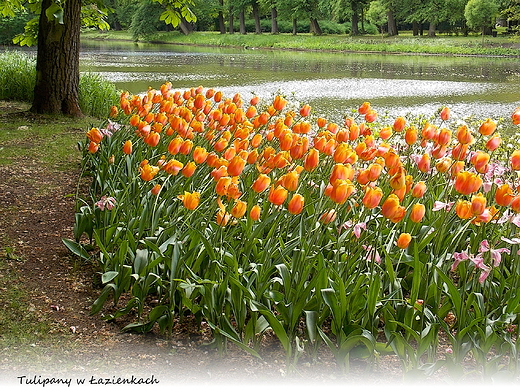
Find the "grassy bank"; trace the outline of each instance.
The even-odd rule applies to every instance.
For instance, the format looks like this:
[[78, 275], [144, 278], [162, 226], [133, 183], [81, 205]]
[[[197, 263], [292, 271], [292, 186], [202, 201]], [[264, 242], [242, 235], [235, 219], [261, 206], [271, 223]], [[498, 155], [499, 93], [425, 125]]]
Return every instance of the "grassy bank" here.
[[[343, 35], [333, 35], [315, 36], [308, 34], [300, 34], [295, 36], [288, 34], [281, 34], [277, 35], [265, 34], [258, 35], [252, 34], [243, 35], [239, 34], [221, 34], [213, 32], [196, 32], [187, 36], [176, 32], [160, 32], [149, 37], [147, 41], [179, 44], [202, 45], [225, 47], [229, 46], [253, 48], [300, 50], [355, 51], [364, 52], [441, 54], [448, 55], [479, 55], [502, 56], [520, 56], [520, 37], [512, 36], [485, 37], [484, 42], [479, 34], [466, 37], [441, 35], [431, 38], [425, 36], [415, 37], [408, 33], [404, 32], [394, 37], [384, 37], [373, 35], [354, 37]], [[132, 40], [131, 34], [127, 32], [115, 31], [102, 32], [96, 31], [89, 31], [82, 34], [82, 38], [93, 39], [117, 39]]]

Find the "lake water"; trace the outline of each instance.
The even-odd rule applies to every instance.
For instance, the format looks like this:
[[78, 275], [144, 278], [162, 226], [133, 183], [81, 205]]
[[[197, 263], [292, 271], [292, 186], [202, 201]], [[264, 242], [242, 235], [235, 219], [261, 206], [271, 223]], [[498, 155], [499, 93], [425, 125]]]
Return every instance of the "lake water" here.
[[311, 105], [317, 114], [338, 121], [365, 101], [369, 101], [380, 115], [387, 113], [392, 118], [398, 115], [415, 114], [433, 115], [444, 105], [449, 106], [456, 117], [465, 118], [469, 116], [498, 118], [510, 116], [514, 109], [520, 105], [520, 62], [517, 58], [450, 57], [415, 55], [395, 55], [256, 50], [252, 49], [227, 49], [171, 45], [137, 44], [125, 42], [82, 41], [81, 70], [98, 72], [115, 83], [117, 87], [135, 93], [145, 91], [149, 86], [158, 89], [163, 82], [170, 81], [176, 89], [182, 90], [201, 85], [222, 90], [228, 97], [239, 91], [246, 100], [254, 94], [269, 97], [279, 92]]

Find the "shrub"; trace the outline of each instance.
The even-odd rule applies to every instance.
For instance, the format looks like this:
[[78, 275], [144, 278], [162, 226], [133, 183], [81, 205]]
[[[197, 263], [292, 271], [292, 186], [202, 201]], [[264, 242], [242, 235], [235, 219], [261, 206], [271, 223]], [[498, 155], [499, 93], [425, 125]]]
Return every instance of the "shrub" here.
[[34, 56], [23, 52], [15, 51], [6, 51], [0, 54], [0, 85], [3, 87], [0, 91], [0, 100], [32, 101], [36, 75], [35, 67], [36, 63]]
[[86, 73], [81, 75], [79, 89], [79, 104], [81, 109], [84, 114], [100, 118], [105, 117], [108, 115], [110, 107], [118, 102], [119, 95], [113, 83], [108, 81], [100, 75], [95, 73]]

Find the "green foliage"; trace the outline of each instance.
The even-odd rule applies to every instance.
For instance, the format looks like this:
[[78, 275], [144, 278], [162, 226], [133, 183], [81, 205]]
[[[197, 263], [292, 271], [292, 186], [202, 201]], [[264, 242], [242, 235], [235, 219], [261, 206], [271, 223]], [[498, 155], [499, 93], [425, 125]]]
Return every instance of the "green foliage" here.
[[80, 75], [79, 96], [79, 104], [83, 113], [87, 115], [100, 118], [105, 117], [109, 114], [110, 107], [117, 104], [119, 99], [119, 94], [114, 85], [114, 84], [103, 78], [101, 75], [93, 73], [85, 73]]
[[2, 87], [0, 90], [0, 100], [32, 101], [32, 99], [36, 76], [36, 62], [33, 56], [17, 51], [7, 51], [0, 54], [0, 84]]
[[[30, 102], [32, 101], [36, 74], [35, 68], [36, 64], [34, 57], [19, 51], [7, 51], [0, 54], [0, 83], [3, 87], [0, 91], [0, 100], [8, 100]], [[111, 105], [117, 104], [119, 96], [114, 85], [106, 80], [98, 74], [87, 73], [80, 76], [79, 94], [80, 106], [84, 114], [96, 117], [106, 117]]]
[[25, 24], [29, 21], [32, 17], [30, 13], [26, 11], [18, 11], [14, 17], [8, 16], [0, 16], [0, 44], [5, 45], [11, 45], [15, 36], [19, 34], [23, 33]]
[[485, 27], [491, 26], [496, 15], [498, 11], [498, 6], [494, 0], [469, 0], [466, 5], [464, 15], [466, 19], [468, 26], [476, 30], [482, 29], [482, 34]]

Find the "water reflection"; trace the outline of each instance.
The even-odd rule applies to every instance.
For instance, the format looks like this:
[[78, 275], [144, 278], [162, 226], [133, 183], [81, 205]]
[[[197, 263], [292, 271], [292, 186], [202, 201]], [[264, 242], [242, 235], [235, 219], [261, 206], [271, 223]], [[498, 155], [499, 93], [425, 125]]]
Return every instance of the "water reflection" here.
[[413, 113], [433, 114], [441, 105], [450, 105], [454, 113], [463, 117], [471, 115], [490, 117], [508, 116], [520, 103], [518, 88], [520, 72], [516, 59], [364, 54], [245, 50], [166, 45], [151, 45], [91, 41], [83, 43], [81, 58], [82, 69], [98, 72], [113, 81], [120, 88], [136, 93], [146, 90], [150, 86], [157, 89], [164, 81], [170, 81], [177, 90], [200, 85], [222, 89], [228, 95], [240, 92], [246, 99], [254, 93], [264, 97], [280, 92], [293, 96], [298, 100], [311, 103], [316, 112], [332, 119], [339, 118], [365, 100], [369, 100], [380, 113], [387, 112], [392, 116]]

